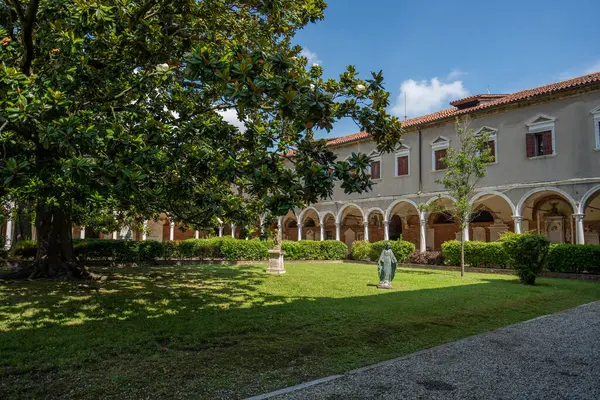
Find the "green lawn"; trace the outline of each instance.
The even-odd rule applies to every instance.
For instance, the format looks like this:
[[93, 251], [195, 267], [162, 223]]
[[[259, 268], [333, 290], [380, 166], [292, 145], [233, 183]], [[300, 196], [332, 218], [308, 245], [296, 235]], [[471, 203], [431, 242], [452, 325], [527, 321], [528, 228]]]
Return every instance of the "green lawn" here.
[[289, 264], [287, 275], [270, 277], [263, 273], [264, 266], [211, 266], [98, 269], [94, 272], [108, 273], [117, 279], [102, 283], [86, 285], [69, 282], [0, 283], [0, 398], [235, 398], [253, 395], [395, 357], [464, 337], [600, 299], [600, 283], [541, 278], [535, 287], [521, 286], [513, 275], [469, 274], [461, 279], [456, 272], [404, 269], [398, 272], [391, 291], [378, 291], [375, 266], [347, 264]]

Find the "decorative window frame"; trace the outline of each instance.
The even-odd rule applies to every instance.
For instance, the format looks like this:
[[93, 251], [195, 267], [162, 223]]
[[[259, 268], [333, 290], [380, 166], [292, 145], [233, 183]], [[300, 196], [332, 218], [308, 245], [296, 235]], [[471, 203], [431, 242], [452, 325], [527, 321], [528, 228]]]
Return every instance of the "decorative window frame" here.
[[435, 139], [435, 140], [431, 142], [431, 158], [432, 172], [438, 172], [446, 170], [444, 169], [437, 170], [436, 168], [435, 161], [435, 152], [439, 150], [449, 149], [450, 145], [450, 140], [444, 136], [440, 136]]
[[[409, 146], [402, 144], [396, 150], [394, 158], [395, 172], [394, 176], [397, 178], [402, 178], [409, 177], [411, 174], [411, 165], [410, 146]], [[405, 157], [403, 156], [408, 156], [408, 170], [406, 175], [398, 175], [398, 158], [401, 157]]]
[[[372, 181], [379, 181], [382, 179], [383, 173], [383, 168], [382, 157], [381, 153], [376, 151], [377, 150], [374, 150], [369, 153], [369, 157], [371, 157], [373, 163], [374, 162], [379, 162], [380, 169], [379, 174], [379, 178], [373, 179], [375, 178], [371, 178]], [[371, 174], [371, 164], [369, 164], [369, 174]]]
[[555, 131], [555, 124], [556, 118], [543, 114], [539, 114], [532, 118], [525, 124], [528, 128], [527, 133], [530, 134], [535, 134], [540, 132], [551, 131], [552, 141], [552, 154], [548, 154], [540, 155], [532, 157], [528, 157], [528, 159], [540, 159], [553, 157], [557, 157], [557, 147]]
[[492, 128], [488, 126], [484, 126], [475, 131], [475, 135], [479, 135], [483, 132], [489, 132], [489, 141], [494, 141], [494, 148], [495, 152], [494, 157], [494, 161], [486, 164], [490, 165], [497, 164], [498, 164], [498, 146], [497, 137], [498, 129]]
[[600, 106], [598, 106], [589, 113], [593, 115], [594, 132], [595, 142], [595, 146], [594, 150], [599, 151], [600, 151]]

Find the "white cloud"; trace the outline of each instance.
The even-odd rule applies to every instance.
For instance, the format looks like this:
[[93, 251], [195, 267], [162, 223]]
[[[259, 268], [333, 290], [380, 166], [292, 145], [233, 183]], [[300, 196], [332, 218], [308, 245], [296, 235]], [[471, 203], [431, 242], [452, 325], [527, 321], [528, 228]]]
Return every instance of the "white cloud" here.
[[446, 80], [451, 81], [455, 80], [460, 77], [466, 75], [467, 73], [463, 71], [458, 68], [453, 68], [446, 78]]
[[403, 117], [405, 113], [405, 98], [406, 100], [406, 114], [410, 117], [415, 117], [450, 107], [448, 104], [451, 101], [466, 97], [470, 94], [464, 87], [462, 81], [458, 80], [446, 83], [442, 82], [437, 77], [427, 81], [428, 80], [417, 81], [410, 79], [403, 82], [400, 87], [400, 92], [393, 107], [391, 112], [398, 116]]
[[225, 121], [236, 127], [241, 131], [244, 132], [246, 128], [245, 127], [244, 122], [239, 120], [237, 112], [235, 109], [228, 109], [226, 110], [218, 110], [217, 113], [221, 115]]
[[600, 72], [600, 59], [593, 64], [588, 67], [585, 71], [585, 74], [589, 74], [593, 73]]
[[303, 57], [307, 58], [308, 62], [307, 61], [307, 65], [317, 64], [321, 64], [322, 62], [318, 57], [317, 53], [311, 52], [308, 48], [304, 48], [300, 53], [300, 56]]

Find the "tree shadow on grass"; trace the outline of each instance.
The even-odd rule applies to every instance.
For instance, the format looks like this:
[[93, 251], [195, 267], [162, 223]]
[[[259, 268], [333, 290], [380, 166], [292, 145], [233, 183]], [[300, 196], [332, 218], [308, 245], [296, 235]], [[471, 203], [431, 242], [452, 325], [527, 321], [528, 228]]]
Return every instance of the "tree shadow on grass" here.
[[[142, 397], [239, 398], [376, 362], [512, 323], [576, 303], [572, 288], [541, 287], [533, 290], [506, 279], [482, 279], [476, 284], [406, 291], [374, 291], [372, 295], [341, 298], [275, 295], [262, 290], [263, 281], [272, 278], [254, 266], [202, 266], [192, 267], [112, 269], [118, 279], [96, 289], [72, 283], [31, 282], [2, 287], [1, 317], [9, 317], [5, 332], [0, 333], [0, 397], [57, 398]], [[593, 286], [584, 286], [588, 298], [592, 297]]]

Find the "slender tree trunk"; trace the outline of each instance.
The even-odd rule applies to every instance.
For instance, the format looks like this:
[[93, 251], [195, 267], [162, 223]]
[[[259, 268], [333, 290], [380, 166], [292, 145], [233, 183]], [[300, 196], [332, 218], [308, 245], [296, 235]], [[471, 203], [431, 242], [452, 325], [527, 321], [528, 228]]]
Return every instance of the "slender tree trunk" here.
[[465, 240], [464, 235], [464, 231], [463, 229], [463, 233], [461, 236], [461, 277], [464, 277], [465, 269], [465, 263], [464, 246]]

